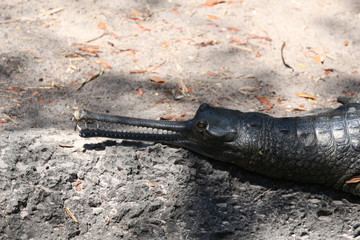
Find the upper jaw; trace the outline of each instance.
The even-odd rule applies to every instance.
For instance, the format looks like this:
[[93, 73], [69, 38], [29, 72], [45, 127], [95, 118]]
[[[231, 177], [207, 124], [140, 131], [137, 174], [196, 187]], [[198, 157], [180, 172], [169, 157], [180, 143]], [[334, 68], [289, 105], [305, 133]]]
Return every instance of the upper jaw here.
[[123, 139], [128, 139], [145, 141], [166, 142], [173, 142], [185, 140], [185, 133], [190, 121], [178, 122], [162, 121], [150, 120], [103, 114], [97, 114], [84, 110], [74, 112], [74, 119], [77, 123], [77, 127], [82, 137], [103, 137]]

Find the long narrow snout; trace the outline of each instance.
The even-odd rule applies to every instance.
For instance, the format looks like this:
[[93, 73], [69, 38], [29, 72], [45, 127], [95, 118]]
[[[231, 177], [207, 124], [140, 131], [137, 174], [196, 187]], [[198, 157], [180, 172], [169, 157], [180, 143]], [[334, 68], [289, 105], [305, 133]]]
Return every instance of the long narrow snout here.
[[102, 137], [122, 139], [137, 140], [145, 141], [168, 142], [180, 141], [184, 139], [183, 135], [186, 130], [186, 128], [188, 121], [180, 122], [176, 121], [150, 120], [112, 115], [92, 113], [86, 110], [82, 110], [74, 112], [74, 118], [77, 123], [77, 127], [80, 132], [80, 137]]

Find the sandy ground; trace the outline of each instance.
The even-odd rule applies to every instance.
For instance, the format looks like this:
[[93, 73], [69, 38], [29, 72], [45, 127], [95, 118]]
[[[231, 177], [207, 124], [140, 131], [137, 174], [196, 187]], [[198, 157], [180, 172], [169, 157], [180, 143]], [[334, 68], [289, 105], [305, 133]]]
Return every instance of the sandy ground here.
[[153, 119], [183, 120], [191, 118], [200, 103], [207, 102], [213, 105], [245, 111], [261, 111], [276, 116], [289, 116], [307, 113], [315, 109], [338, 107], [335, 98], [341, 95], [352, 95], [359, 92], [359, 16], [360, 4], [355, 0], [322, 1], [228, 0], [206, 6], [206, 0], [100, 1], [48, 1], [2, 0], [0, 6], [0, 239], [352, 239], [353, 227], [360, 216], [359, 198], [321, 186], [298, 184], [265, 178], [242, 170], [232, 165], [216, 162], [182, 149], [156, 144], [106, 141], [102, 139], [83, 140], [74, 130], [74, 124], [71, 119], [74, 110], [85, 108], [93, 111]]

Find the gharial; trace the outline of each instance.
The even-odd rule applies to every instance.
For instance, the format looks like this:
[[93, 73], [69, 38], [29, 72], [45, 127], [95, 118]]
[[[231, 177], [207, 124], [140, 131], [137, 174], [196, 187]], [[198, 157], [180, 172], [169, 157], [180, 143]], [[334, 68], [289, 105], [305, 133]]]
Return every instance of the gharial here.
[[273, 178], [284, 179], [300, 182], [321, 184], [345, 191], [360, 196], [360, 99], [337, 98], [343, 105], [335, 109], [309, 116], [276, 118], [262, 113], [252, 112], [244, 112], [216, 107], [212, 107], [205, 103], [200, 106], [193, 119], [186, 121], [178, 121], [148, 120], [144, 119], [93, 113], [83, 110], [75, 112], [74, 117], [80, 130], [80, 137], [102, 137], [156, 142], [183, 147], [195, 152], [220, 161], [230, 162], [250, 171]]

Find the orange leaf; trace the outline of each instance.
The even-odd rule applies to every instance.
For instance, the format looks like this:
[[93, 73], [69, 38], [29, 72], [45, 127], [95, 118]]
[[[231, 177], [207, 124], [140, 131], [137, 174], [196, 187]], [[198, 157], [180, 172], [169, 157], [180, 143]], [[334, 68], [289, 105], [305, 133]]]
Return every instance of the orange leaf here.
[[160, 44], [164, 47], [169, 47], [169, 43], [165, 41]]
[[218, 19], [218, 17], [214, 15], [208, 15], [206, 16], [210, 19]]
[[132, 11], [130, 12], [132, 15], [141, 16], [142, 14], [134, 10], [130, 10]]
[[348, 180], [344, 182], [348, 184], [351, 183], [359, 183], [360, 181], [360, 176], [355, 176], [351, 178]]
[[316, 100], [316, 97], [313, 95], [308, 94], [304, 93], [296, 93], [295, 95], [299, 97], [307, 98], [311, 99]]
[[142, 96], [144, 93], [144, 92], [142, 88], [138, 88], [137, 90], [136, 88], [136, 93], [138, 96]]
[[137, 24], [137, 27], [144, 31], [149, 31], [152, 29], [149, 29], [143, 26], [144, 25]]
[[150, 79], [151, 81], [159, 83], [163, 83], [167, 81], [166, 80], [160, 77], [156, 76], [151, 76]]
[[79, 50], [82, 51], [90, 53], [97, 55], [98, 55], [99, 51], [98, 48], [100, 47], [96, 46], [83, 46], [85, 47], [80, 47]]
[[132, 61], [133, 62], [135, 63], [139, 61], [139, 59], [133, 58]]
[[76, 186], [80, 185], [81, 183], [82, 185], [82, 181], [81, 180], [77, 180], [73, 185]]
[[262, 102], [266, 104], [267, 104], [267, 106], [259, 110], [263, 111], [273, 109], [271, 108], [275, 105], [272, 103], [271, 102], [271, 101], [264, 97], [260, 96], [256, 96], [257, 99]]
[[233, 31], [239, 31], [239, 29], [235, 27], [227, 27], [228, 30]]
[[133, 70], [129, 72], [132, 74], [145, 73], [148, 71], [146, 70]]
[[97, 60], [96, 62], [101, 65], [107, 68], [111, 69], [112, 67], [112, 66], [105, 62], [100, 60]]
[[277, 98], [277, 102], [278, 104], [282, 104], [282, 100], [279, 98]]
[[317, 55], [318, 56], [314, 56], [313, 58], [315, 63], [323, 63], [324, 62], [322, 57]]
[[45, 99], [43, 98], [38, 98], [38, 102], [45, 102]]
[[7, 123], [7, 121], [3, 119], [0, 119], [0, 123]]
[[267, 99], [267, 98], [260, 96], [256, 96], [257, 99], [262, 102], [266, 104], [271, 104], [270, 100]]
[[202, 5], [209, 7], [210, 7], [217, 4], [222, 3], [226, 2], [225, 1], [219, 0], [208, 0]]
[[349, 41], [347, 40], [346, 40], [343, 42], [344, 46], [348, 46], [349, 45]]
[[107, 28], [106, 24], [103, 22], [99, 22], [97, 26], [98, 29], [101, 29], [106, 30]]
[[172, 11], [173, 12], [177, 14], [179, 14], [179, 11], [175, 8], [173, 8]]

